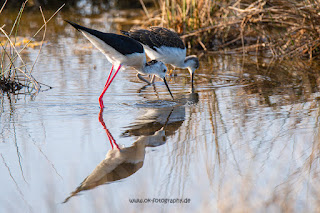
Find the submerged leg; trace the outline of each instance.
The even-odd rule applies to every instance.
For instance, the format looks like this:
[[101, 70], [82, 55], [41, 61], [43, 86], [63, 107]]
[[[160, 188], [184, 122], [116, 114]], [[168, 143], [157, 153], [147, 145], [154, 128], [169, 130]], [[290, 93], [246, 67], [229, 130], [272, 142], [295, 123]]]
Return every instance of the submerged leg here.
[[171, 69], [169, 69], [168, 74], [170, 76], [174, 75], [175, 66], [171, 65]]
[[148, 84], [152, 84], [150, 82], [143, 77], [141, 77], [143, 76], [139, 73], [138, 72], [136, 76], [141, 80], [147, 83]]
[[[111, 72], [110, 73], [106, 83], [102, 92], [99, 98], [99, 100], [100, 108], [104, 108], [103, 101], [102, 99], [106, 91], [117, 74], [120, 69], [122, 65], [120, 64], [118, 68], [110, 80]], [[112, 68], [113, 70], [113, 67]]]
[[153, 84], [154, 83], [155, 75], [153, 75], [151, 80], [151, 84]]

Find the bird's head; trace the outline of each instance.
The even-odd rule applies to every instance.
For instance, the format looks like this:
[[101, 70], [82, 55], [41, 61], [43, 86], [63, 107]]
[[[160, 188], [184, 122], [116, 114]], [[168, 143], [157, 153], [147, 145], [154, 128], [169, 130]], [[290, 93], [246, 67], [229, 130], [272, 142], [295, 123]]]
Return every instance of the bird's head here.
[[189, 71], [191, 76], [191, 82], [193, 86], [193, 84], [195, 70], [199, 68], [199, 59], [194, 55], [189, 55], [191, 56], [187, 56], [185, 60], [185, 64]]
[[160, 78], [163, 79], [165, 77], [167, 70], [167, 68], [163, 62], [155, 60], [154, 60], [147, 62], [146, 66], [149, 67], [149, 74], [151, 74], [155, 75]]
[[155, 60], [153, 60], [146, 63], [146, 69], [148, 69], [148, 74], [155, 75], [160, 78], [163, 79], [164, 82], [173, 100], [174, 98], [170, 90], [165, 77], [166, 76], [167, 68], [163, 62]]

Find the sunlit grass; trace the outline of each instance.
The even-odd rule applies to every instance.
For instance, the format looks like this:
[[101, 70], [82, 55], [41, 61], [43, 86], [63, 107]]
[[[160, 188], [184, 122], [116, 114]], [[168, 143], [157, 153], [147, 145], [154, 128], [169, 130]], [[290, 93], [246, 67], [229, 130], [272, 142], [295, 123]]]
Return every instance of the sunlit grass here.
[[198, 1], [192, 0], [157, 0], [158, 11], [149, 14], [148, 20], [144, 25], [146, 27], [150, 25], [160, 25], [171, 28], [180, 33], [185, 40], [189, 47], [206, 50], [221, 50], [230, 49], [242, 52], [265, 50], [269, 51], [273, 56], [278, 58], [293, 57], [305, 57], [312, 59], [320, 55], [320, 0], [292, 1], [275, 0], [273, 1], [254, 1], [202, 0]]

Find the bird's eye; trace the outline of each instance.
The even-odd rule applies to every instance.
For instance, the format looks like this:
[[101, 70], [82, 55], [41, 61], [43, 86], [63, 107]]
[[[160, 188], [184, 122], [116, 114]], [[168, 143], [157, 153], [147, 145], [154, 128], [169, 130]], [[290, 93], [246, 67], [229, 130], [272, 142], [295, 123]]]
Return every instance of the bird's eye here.
[[165, 68], [163, 71], [164, 72], [166, 72]]

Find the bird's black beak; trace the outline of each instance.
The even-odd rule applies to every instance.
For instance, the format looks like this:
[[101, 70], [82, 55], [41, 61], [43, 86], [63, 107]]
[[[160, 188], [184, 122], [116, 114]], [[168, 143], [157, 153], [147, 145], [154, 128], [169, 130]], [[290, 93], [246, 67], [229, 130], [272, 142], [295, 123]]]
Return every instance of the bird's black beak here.
[[164, 76], [163, 80], [172, 98], [174, 101], [174, 98], [170, 90], [165, 77]]
[[193, 88], [194, 75], [194, 72], [192, 72], [191, 79], [191, 83]]

